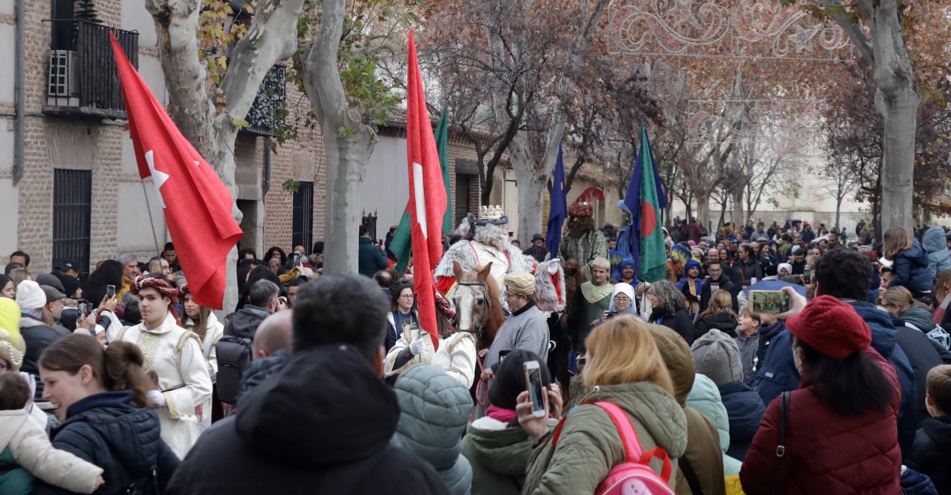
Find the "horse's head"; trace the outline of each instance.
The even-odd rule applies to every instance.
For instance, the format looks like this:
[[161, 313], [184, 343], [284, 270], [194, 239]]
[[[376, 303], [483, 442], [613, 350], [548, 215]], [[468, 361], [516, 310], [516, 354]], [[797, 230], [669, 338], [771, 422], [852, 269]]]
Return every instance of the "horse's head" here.
[[453, 261], [453, 269], [457, 284], [451, 296], [456, 308], [457, 321], [456, 326], [457, 330], [477, 333], [481, 331], [489, 316], [492, 305], [497, 305], [502, 302], [491, 300], [488, 284], [494, 284], [490, 272], [492, 264], [491, 262], [478, 271], [464, 272], [458, 262]]

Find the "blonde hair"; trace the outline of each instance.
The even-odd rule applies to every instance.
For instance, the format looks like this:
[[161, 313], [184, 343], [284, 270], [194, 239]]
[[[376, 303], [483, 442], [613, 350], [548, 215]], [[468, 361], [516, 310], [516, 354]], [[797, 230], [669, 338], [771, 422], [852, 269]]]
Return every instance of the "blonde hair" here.
[[707, 309], [698, 316], [703, 317], [713, 316], [717, 314], [728, 314], [736, 320], [737, 316], [732, 309], [732, 295], [727, 291], [723, 289], [717, 289], [711, 296]]
[[909, 290], [904, 287], [898, 286], [887, 289], [881, 296], [882, 300], [887, 304], [895, 306], [898, 310], [899, 314], [903, 313], [909, 309], [914, 305], [914, 300], [912, 295]]
[[588, 363], [583, 372], [583, 379], [586, 386], [607, 385], [648, 381], [674, 394], [673, 384], [665, 363], [652, 336], [642, 323], [632, 316], [621, 316], [610, 320], [594, 329], [586, 340], [586, 355]]
[[885, 233], [883, 239], [883, 256], [889, 260], [893, 260], [899, 252], [909, 249], [913, 246], [914, 239], [910, 231], [901, 227], [891, 227]]

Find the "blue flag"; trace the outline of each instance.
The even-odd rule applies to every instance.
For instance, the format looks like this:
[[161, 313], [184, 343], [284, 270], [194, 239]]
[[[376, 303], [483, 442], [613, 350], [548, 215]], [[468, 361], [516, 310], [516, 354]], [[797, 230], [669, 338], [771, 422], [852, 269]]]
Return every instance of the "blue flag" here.
[[551, 254], [552, 258], [557, 257], [562, 237], [562, 230], [564, 222], [567, 217], [567, 203], [566, 199], [564, 170], [561, 145], [560, 144], [555, 168], [550, 203], [549, 220], [548, 218], [546, 237], [546, 247]]

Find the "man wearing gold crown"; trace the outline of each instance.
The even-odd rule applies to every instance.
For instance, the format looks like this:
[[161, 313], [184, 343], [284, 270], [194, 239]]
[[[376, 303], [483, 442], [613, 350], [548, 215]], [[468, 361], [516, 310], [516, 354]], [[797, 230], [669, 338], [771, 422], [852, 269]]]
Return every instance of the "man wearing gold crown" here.
[[508, 222], [500, 206], [482, 206], [478, 220], [470, 213], [455, 232], [463, 238], [448, 249], [435, 269], [436, 287], [442, 294], [447, 294], [455, 280], [453, 272], [453, 261], [458, 262], [464, 271], [470, 271], [492, 262], [490, 273], [501, 289], [504, 285], [504, 276], [508, 273], [533, 272], [535, 259], [523, 254], [520, 249], [510, 244], [508, 233], [501, 227]]
[[562, 238], [559, 258], [566, 260], [574, 258], [578, 261], [587, 280], [591, 279], [590, 264], [595, 258], [608, 258], [608, 243], [603, 233], [595, 227], [592, 206], [586, 202], [574, 203], [569, 210], [569, 216], [566, 235]]

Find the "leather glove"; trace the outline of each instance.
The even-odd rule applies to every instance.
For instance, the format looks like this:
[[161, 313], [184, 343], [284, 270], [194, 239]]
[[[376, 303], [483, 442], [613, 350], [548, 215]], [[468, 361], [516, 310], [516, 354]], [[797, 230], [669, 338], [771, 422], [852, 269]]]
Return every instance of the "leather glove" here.
[[159, 407], [164, 407], [168, 404], [161, 391], [155, 390], [150, 390], [147, 395], [150, 401]]
[[420, 355], [424, 348], [424, 343], [422, 338], [419, 338], [410, 343], [409, 348], [410, 352], [415, 356]]

